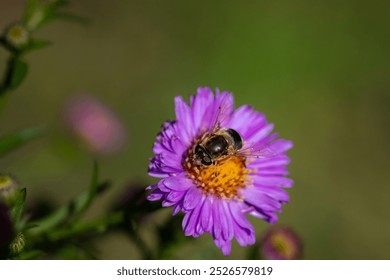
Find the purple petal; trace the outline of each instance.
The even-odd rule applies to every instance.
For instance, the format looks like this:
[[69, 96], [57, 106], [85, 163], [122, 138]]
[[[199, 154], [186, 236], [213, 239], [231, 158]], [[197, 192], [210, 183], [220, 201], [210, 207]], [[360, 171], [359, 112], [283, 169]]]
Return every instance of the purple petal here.
[[233, 222], [232, 217], [230, 214], [230, 212], [228, 204], [226, 201], [222, 199], [220, 205], [219, 203], [221, 220], [222, 226], [222, 233], [225, 240], [230, 240], [233, 238], [234, 234]]
[[256, 133], [249, 137], [244, 140], [248, 141], [250, 143], [257, 143], [261, 141], [271, 133], [274, 127], [274, 125], [272, 124], [268, 124], [257, 131]]
[[213, 202], [212, 206], [213, 218], [213, 230], [212, 234], [215, 240], [216, 239], [220, 239], [221, 237], [222, 228], [220, 214], [218, 210], [219, 208], [219, 199], [215, 199]]
[[255, 184], [266, 186], [284, 187], [288, 188], [293, 186], [293, 181], [292, 179], [279, 176], [272, 176], [274, 175], [266, 176], [257, 175], [255, 176], [251, 176], [252, 178], [255, 182]]
[[209, 112], [208, 125], [205, 127], [209, 130], [215, 127], [212, 126], [218, 125], [221, 127], [227, 127], [233, 113], [234, 107], [234, 102], [232, 94], [228, 92], [224, 92], [220, 93], [218, 89], [216, 89], [216, 93], [213, 105], [209, 108]]
[[197, 208], [196, 206], [192, 211], [186, 213], [182, 223], [183, 230], [186, 236], [192, 236], [197, 235], [196, 229], [199, 222], [199, 220], [200, 212], [202, 208], [203, 202], [205, 198], [203, 195], [200, 200], [201, 200]]
[[203, 195], [202, 196], [202, 191], [198, 188], [197, 187], [193, 187], [188, 190], [187, 193], [184, 198], [183, 203], [183, 208], [186, 210], [191, 210], [195, 208], [199, 203], [202, 199]]
[[174, 216], [178, 214], [182, 209], [182, 203], [180, 202], [174, 206], [172, 211], [172, 215]]
[[281, 154], [285, 152], [293, 147], [293, 143], [290, 141], [282, 139], [278, 139], [271, 143], [270, 142], [269, 148], [273, 150], [276, 154]]
[[234, 129], [238, 131], [245, 140], [248, 140], [254, 134], [259, 130], [266, 125], [265, 115], [261, 113], [254, 111], [252, 107], [247, 105], [244, 105], [235, 110], [229, 123], [229, 127]]
[[259, 192], [264, 194], [280, 202], [286, 203], [289, 201], [289, 197], [288, 193], [284, 190], [280, 188], [271, 186], [259, 186], [255, 184], [254, 188], [253, 186], [253, 191]]
[[249, 164], [248, 163], [248, 168], [251, 169], [256, 168], [261, 169], [275, 167], [282, 166], [286, 165], [290, 163], [290, 160], [288, 156], [284, 155], [280, 155], [272, 158], [262, 159], [257, 159]]
[[162, 182], [164, 185], [166, 187], [172, 190], [179, 191], [183, 191], [187, 190], [191, 187], [195, 187], [195, 186], [192, 180], [186, 177], [187, 176], [183, 174], [179, 174], [181, 175], [173, 176], [169, 177], [162, 180]]
[[153, 177], [160, 178], [164, 178], [169, 177], [169, 172], [166, 172], [162, 170], [154, 165], [149, 165], [149, 167], [148, 174]]
[[242, 203], [235, 202], [230, 204], [230, 211], [236, 225], [245, 230], [246, 232], [255, 234], [254, 233], [254, 229], [253, 227], [245, 217], [243, 211]]
[[207, 117], [209, 110], [210, 105], [213, 103], [214, 97], [212, 92], [210, 88], [206, 87], [202, 88], [201, 86], [197, 91], [197, 95], [191, 97], [192, 115], [194, 125], [197, 131], [199, 131], [203, 128], [206, 129], [206, 123], [208, 122]]
[[164, 164], [161, 160], [158, 159], [159, 155], [158, 155], [150, 161], [149, 167], [148, 174], [155, 177], [164, 178], [173, 174], [175, 174], [183, 172], [182, 168], [168, 166]]
[[183, 140], [183, 141], [186, 145], [190, 145], [194, 137], [196, 132], [194, 129], [193, 121], [192, 118], [191, 111], [189, 107], [183, 100], [181, 96], [177, 96], [176, 98], [175, 96], [175, 109], [177, 120], [180, 125], [181, 129], [180, 131], [182, 135], [178, 135], [179, 138]]
[[265, 168], [259, 169], [260, 170], [256, 173], [259, 175], [265, 176], [269, 175], [273, 175], [284, 176], [289, 174], [289, 173], [286, 166], [278, 166], [276, 167]]
[[223, 254], [226, 256], [228, 256], [230, 254], [231, 250], [231, 241], [229, 240], [218, 239], [214, 239], [214, 241], [217, 247], [221, 249]]
[[233, 219], [233, 221], [234, 235], [238, 243], [242, 246], [246, 246], [255, 243], [255, 234], [254, 230], [252, 226], [247, 220], [244, 215], [244, 214], [239, 206], [239, 205], [243, 203], [231, 203], [230, 206], [230, 212]]
[[187, 193], [184, 191], [171, 191], [166, 197], [166, 199], [174, 204], [178, 203], [184, 196]]
[[172, 202], [167, 200], [164, 200], [161, 205], [163, 206], [161, 207], [169, 207], [175, 204], [175, 203]]
[[175, 169], [179, 171], [183, 170], [182, 169], [182, 162], [183, 156], [172, 153], [166, 152], [167, 153], [158, 154], [160, 155], [156, 156], [161, 163], [161, 164]]
[[277, 210], [281, 208], [281, 203], [265, 194], [261, 192], [255, 191], [256, 188], [248, 188], [244, 193], [244, 198], [245, 202], [256, 207], [265, 211], [273, 211]]
[[210, 200], [207, 198], [206, 198], [204, 203], [201, 215], [201, 222], [200, 220], [203, 229], [205, 230], [203, 231], [210, 231], [212, 226], [213, 220], [211, 205]]
[[158, 184], [153, 184], [149, 186], [144, 190], [150, 191], [148, 190], [153, 190], [157, 189]]
[[253, 210], [247, 213], [257, 218], [264, 220], [269, 223], [272, 224], [278, 221], [278, 218], [275, 212], [273, 211], [264, 211], [258, 208], [254, 207], [253, 206]]
[[162, 199], [164, 197], [164, 193], [160, 190], [159, 189], [155, 189], [152, 193], [147, 196], [147, 199], [150, 201], [156, 201]]

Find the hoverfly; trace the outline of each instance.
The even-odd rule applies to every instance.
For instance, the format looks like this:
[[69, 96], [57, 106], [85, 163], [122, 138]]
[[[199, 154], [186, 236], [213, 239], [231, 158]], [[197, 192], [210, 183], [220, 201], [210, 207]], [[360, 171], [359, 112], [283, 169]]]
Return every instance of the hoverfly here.
[[232, 155], [240, 156], [245, 159], [249, 157], [260, 158], [267, 158], [275, 156], [275, 154], [270, 148], [257, 145], [254, 143], [245, 143], [242, 137], [238, 131], [232, 128], [224, 127], [223, 126], [233, 109], [228, 106], [233, 103], [228, 101], [228, 96], [226, 95], [221, 98], [218, 109], [214, 117], [214, 123], [210, 129], [210, 132], [206, 132], [194, 146], [193, 153], [195, 162], [199, 165], [209, 166], [217, 161]]

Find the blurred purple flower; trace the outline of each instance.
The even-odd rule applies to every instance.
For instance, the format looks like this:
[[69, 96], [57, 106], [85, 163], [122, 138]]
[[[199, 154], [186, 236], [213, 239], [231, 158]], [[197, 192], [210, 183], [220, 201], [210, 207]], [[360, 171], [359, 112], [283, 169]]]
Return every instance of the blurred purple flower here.
[[301, 259], [302, 255], [302, 248], [303, 250], [302, 242], [298, 235], [290, 228], [285, 226], [275, 226], [268, 230], [264, 235], [261, 241], [261, 254], [264, 259], [273, 260], [286, 260]]
[[126, 132], [124, 127], [121, 122], [113, 112], [95, 98], [87, 95], [75, 96], [66, 104], [64, 112], [64, 120], [67, 125], [87, 146], [91, 150], [101, 154], [108, 155], [117, 152], [123, 145], [126, 139]]
[[[207, 232], [211, 234], [217, 247], [221, 249], [224, 255], [229, 255], [231, 248], [231, 242], [234, 237], [242, 247], [255, 243], [255, 230], [244, 215], [249, 214], [271, 223], [277, 222], [276, 212], [281, 212], [282, 204], [287, 203], [290, 198], [284, 188], [293, 186], [293, 180], [284, 177], [288, 174], [286, 166], [290, 161], [285, 154], [292, 146], [292, 142], [281, 139], [276, 140], [278, 133], [271, 134], [274, 126], [267, 122], [264, 114], [254, 111], [252, 107], [244, 105], [235, 110], [232, 93], [216, 91], [215, 96], [210, 88], [199, 88], [197, 95], [191, 97], [189, 106], [181, 97], [175, 97], [176, 120], [165, 123], [153, 147], [155, 157], [150, 160], [149, 175], [162, 179], [158, 183], [148, 187], [152, 192], [147, 198], [152, 201], [162, 199], [164, 207], [173, 206], [173, 215], [181, 211], [185, 213], [182, 225], [185, 235], [197, 237]], [[197, 155], [196, 146], [207, 138], [220, 134], [227, 129], [236, 131], [239, 135], [231, 134], [230, 140], [218, 138], [221, 143], [241, 139], [244, 147], [235, 153], [227, 153], [210, 163], [211, 155], [200, 164]]]
[[2, 251], [5, 249], [12, 239], [13, 235], [13, 228], [7, 207], [0, 201], [0, 250]]

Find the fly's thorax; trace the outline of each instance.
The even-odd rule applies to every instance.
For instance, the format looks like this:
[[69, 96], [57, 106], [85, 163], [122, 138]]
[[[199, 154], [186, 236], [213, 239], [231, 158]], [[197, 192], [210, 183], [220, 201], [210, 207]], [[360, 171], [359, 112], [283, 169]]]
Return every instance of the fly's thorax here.
[[211, 133], [207, 133], [203, 134], [195, 144], [193, 154], [194, 152], [195, 160], [200, 163], [207, 166], [213, 163], [217, 160], [219, 160], [227, 156], [235, 154], [241, 149], [243, 145], [243, 141], [240, 135], [236, 130], [229, 128], [225, 129], [221, 129]]
[[220, 156], [225, 155], [228, 153], [228, 149], [231, 144], [229, 142], [223, 135], [214, 135], [205, 142], [204, 145], [205, 148], [208, 152], [214, 159]]

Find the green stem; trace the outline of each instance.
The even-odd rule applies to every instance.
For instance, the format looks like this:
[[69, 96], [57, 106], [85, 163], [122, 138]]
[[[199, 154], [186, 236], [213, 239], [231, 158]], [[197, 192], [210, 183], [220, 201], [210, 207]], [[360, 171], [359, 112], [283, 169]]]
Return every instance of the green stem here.
[[[48, 215], [37, 221], [31, 223], [35, 225], [27, 231], [30, 235], [37, 236], [47, 233], [51, 232], [57, 228], [62, 228], [64, 225], [73, 224], [80, 219], [82, 213], [87, 209], [91, 202], [91, 197], [90, 190], [79, 195], [74, 199], [67, 204], [59, 208], [55, 211]], [[106, 183], [100, 184], [101, 185], [97, 184], [97, 175], [97, 168], [95, 163], [92, 185], [96, 184], [98, 189], [93, 191], [97, 193], [104, 191], [107, 185]], [[92, 195], [94, 196], [97, 194], [95, 193]]]
[[9, 81], [12, 80], [12, 76], [13, 70], [15, 67], [14, 62], [15, 64], [15, 59], [13, 59], [14, 56], [12, 55], [9, 60], [7, 64], [7, 67], [4, 73], [3, 80], [1, 84], [0, 85], [0, 113], [2, 113], [4, 109], [8, 99], [8, 97], [7, 93], [10, 89], [10, 85]]
[[59, 225], [65, 222], [69, 215], [69, 208], [66, 206], [58, 209], [58, 210], [51, 214], [41, 220], [35, 222], [34, 227], [31, 228], [27, 231], [30, 236], [38, 236], [50, 231]]
[[[55, 245], [53, 244], [63, 244], [72, 239], [80, 239], [88, 237], [92, 238], [97, 235], [105, 233], [113, 229], [119, 228], [124, 222], [124, 216], [123, 212], [115, 212], [101, 218], [92, 221], [76, 224], [67, 228], [62, 226], [59, 230], [52, 227], [54, 225], [66, 215], [65, 213], [58, 212], [58, 216], [53, 218], [53, 224], [49, 225], [43, 229], [43, 228], [34, 231], [34, 227], [30, 229], [27, 234], [31, 236], [26, 238], [33, 244], [35, 249], [43, 249], [39, 246], [47, 246], [47, 244]], [[153, 259], [153, 255], [152, 251], [139, 234], [138, 230], [130, 229], [127, 232], [133, 242], [141, 252], [143, 259]]]
[[81, 237], [87, 235], [102, 233], [106, 232], [111, 228], [116, 227], [123, 222], [123, 214], [119, 212], [113, 213], [101, 218], [91, 221], [83, 223], [76, 224], [68, 228], [63, 228], [51, 231], [48, 235], [49, 240], [55, 242], [64, 241], [64, 240], [76, 237]]

